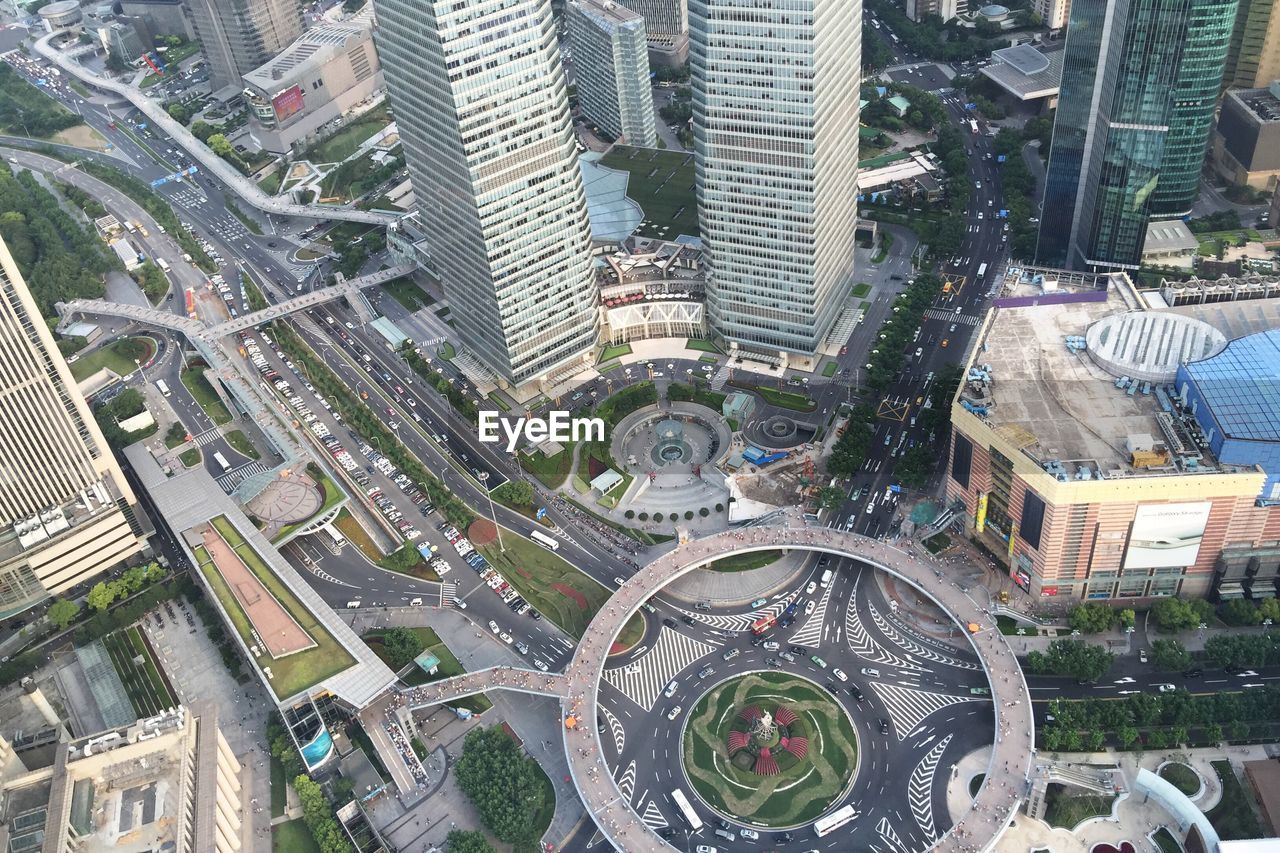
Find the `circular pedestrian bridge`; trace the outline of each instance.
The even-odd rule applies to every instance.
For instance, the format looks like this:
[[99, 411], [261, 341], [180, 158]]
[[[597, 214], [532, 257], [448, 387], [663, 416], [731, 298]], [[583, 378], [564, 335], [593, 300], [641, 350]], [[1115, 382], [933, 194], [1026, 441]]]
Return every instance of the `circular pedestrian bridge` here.
[[[782, 549], [827, 553], [847, 557], [885, 572], [909, 584], [967, 629], [965, 633], [990, 682], [996, 724], [995, 741], [985, 779], [968, 811], [932, 848], [945, 853], [968, 853], [993, 849], [1029, 788], [1034, 744], [1034, 723], [1028, 689], [1015, 657], [992, 616], [928, 560], [860, 535], [827, 528], [805, 526], [798, 515], [787, 520], [791, 526], [756, 527], [734, 530], [687, 542], [651, 562], [618, 589], [587, 628], [565, 673], [564, 715], [589, 722], [596, 719], [598, 687], [613, 640], [641, 605], [673, 580], [712, 561], [735, 554]], [[566, 754], [572, 778], [587, 809], [604, 836], [621, 851], [674, 850], [648, 826], [630, 806], [602, 759], [602, 744], [596, 726], [588, 724], [565, 731]]]

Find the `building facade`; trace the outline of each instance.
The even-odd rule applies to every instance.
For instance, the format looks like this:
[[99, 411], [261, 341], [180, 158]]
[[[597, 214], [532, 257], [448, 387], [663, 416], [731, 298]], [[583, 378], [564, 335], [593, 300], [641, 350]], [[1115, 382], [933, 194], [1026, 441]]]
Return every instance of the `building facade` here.
[[1231, 89], [1225, 94], [1213, 134], [1213, 162], [1218, 175], [1233, 185], [1250, 187], [1259, 190], [1268, 190], [1280, 186], [1280, 83], [1273, 83], [1270, 88], [1243, 90]]
[[856, 214], [862, 2], [787, 3], [780, 0], [695, 0], [690, 3], [690, 55], [696, 184], [700, 230], [707, 271], [707, 313], [714, 335], [731, 349], [741, 348], [773, 357], [808, 359], [820, 349], [838, 314], [852, 276]]
[[1036, 256], [1038, 263], [1058, 267], [1136, 269], [1140, 264], [1142, 246], [1170, 130], [1185, 45], [1197, 0], [1073, 0], [1066, 44], [1062, 80], [1046, 178], [1046, 190]]
[[905, 13], [912, 20], [918, 22], [930, 15], [938, 17], [945, 22], [949, 21], [964, 13], [968, 12], [968, 0], [906, 0]]
[[619, 4], [640, 14], [644, 19], [649, 50], [650, 64], [656, 66], [681, 67], [688, 60], [688, 0], [619, 0]]
[[384, 87], [381, 67], [373, 39], [373, 17], [371, 7], [366, 6], [360, 13], [342, 22], [323, 24], [309, 29], [283, 51], [261, 66], [243, 75], [245, 94], [252, 115], [250, 133], [262, 149], [275, 153], [285, 153], [341, 123], [348, 112], [369, 101]]
[[215, 94], [226, 87], [235, 87], [235, 94], [239, 92], [243, 75], [262, 65], [285, 48], [301, 34], [304, 25], [300, 0], [184, 0], [189, 19], [209, 64], [211, 89]]
[[1198, 195], [1199, 181], [1204, 167], [1237, 7], [1235, 0], [1192, 0], [1188, 14], [1163, 156], [1160, 167], [1159, 181], [1152, 198], [1151, 209], [1153, 215], [1164, 218], [1189, 216]]
[[1250, 88], [1263, 88], [1280, 79], [1280, 5], [1274, 0], [1240, 0], [1227, 59], [1223, 82], [1223, 87]]
[[7, 247], [0, 240], [0, 364], [6, 377], [0, 392], [0, 618], [10, 616], [91, 579], [129, 559], [140, 556], [146, 548], [144, 516], [55, 343]]
[[1033, 0], [1032, 8], [1041, 18], [1044, 26], [1056, 31], [1066, 27], [1069, 19], [1071, 4], [1071, 0]]
[[452, 307], [457, 330], [466, 348], [500, 379], [520, 389], [580, 361], [596, 342], [599, 318], [584, 189], [578, 166], [565, 82], [549, 0], [486, 0], [470, 3], [376, 0], [378, 46], [413, 185], [420, 223]]
[[644, 19], [638, 14], [609, 0], [568, 0], [566, 16], [577, 72], [577, 87], [580, 109], [584, 117], [609, 135], [620, 137], [629, 145], [652, 148], [658, 145], [651, 87]]
[[193, 39], [195, 34], [183, 6], [183, 0], [120, 0], [121, 13], [125, 16], [142, 19], [151, 35], [175, 35]]

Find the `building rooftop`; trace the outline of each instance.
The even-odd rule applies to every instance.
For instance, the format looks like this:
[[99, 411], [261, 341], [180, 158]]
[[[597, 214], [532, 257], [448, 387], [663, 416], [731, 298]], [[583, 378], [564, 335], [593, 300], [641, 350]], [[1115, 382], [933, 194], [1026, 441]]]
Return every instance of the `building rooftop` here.
[[[1061, 479], [1092, 479], [1225, 470], [1202, 451], [1191, 464], [1169, 456], [1166, 449], [1201, 445], [1187, 431], [1194, 428], [1178, 413], [1169, 373], [1179, 362], [1223, 353], [1227, 334], [1180, 311], [1145, 311], [1131, 281], [1122, 273], [1090, 275], [1010, 266], [1002, 291], [975, 341], [969, 372], [958, 396], [960, 405], [982, 418], [994, 430]], [[1242, 348], [1217, 370], [1224, 372], [1241, 371], [1249, 361], [1270, 356], [1280, 372], [1280, 335], [1251, 349]], [[1153, 447], [1156, 457], [1164, 452], [1165, 463], [1134, 467], [1135, 449]], [[1272, 422], [1280, 418], [1280, 397], [1247, 401], [1251, 411], [1268, 404], [1274, 406]], [[1116, 378], [1130, 364], [1134, 373]], [[1140, 375], [1144, 367], [1152, 370], [1148, 379]]]
[[1280, 122], [1280, 80], [1267, 88], [1234, 90], [1230, 90], [1227, 95], [1241, 104], [1246, 111], [1250, 113], [1262, 123], [1275, 123]]
[[372, 4], [366, 4], [360, 12], [343, 21], [326, 23], [307, 30], [280, 53], [261, 66], [242, 76], [246, 84], [270, 93], [286, 88], [308, 71], [328, 61], [342, 50], [351, 39], [366, 37], [373, 29]]
[[1013, 96], [1025, 101], [1057, 95], [1061, 83], [1064, 52], [1064, 42], [1047, 49], [1039, 49], [1028, 44], [1019, 45], [994, 51], [992, 55], [993, 61], [980, 69], [981, 73], [996, 83]]
[[1230, 341], [1222, 351], [1212, 357], [1187, 365], [1187, 371], [1210, 407], [1215, 422], [1226, 437], [1242, 440], [1280, 442], [1280, 329], [1273, 329]]
[[1183, 220], [1170, 220], [1152, 221], [1148, 224], [1142, 253], [1164, 255], [1196, 251], [1201, 243], [1190, 230]]
[[572, 0], [571, 4], [592, 15], [611, 24], [638, 24], [643, 25], [644, 20], [641, 15], [611, 0]]

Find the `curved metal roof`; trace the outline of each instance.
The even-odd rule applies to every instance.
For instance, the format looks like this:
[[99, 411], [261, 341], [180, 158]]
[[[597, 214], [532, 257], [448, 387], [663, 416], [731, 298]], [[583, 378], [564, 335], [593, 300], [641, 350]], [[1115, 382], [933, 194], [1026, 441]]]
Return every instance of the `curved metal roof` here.
[[1272, 329], [1232, 340], [1219, 354], [1187, 365], [1185, 369], [1212, 412], [1214, 418], [1226, 437], [1243, 440], [1280, 442], [1280, 329]]

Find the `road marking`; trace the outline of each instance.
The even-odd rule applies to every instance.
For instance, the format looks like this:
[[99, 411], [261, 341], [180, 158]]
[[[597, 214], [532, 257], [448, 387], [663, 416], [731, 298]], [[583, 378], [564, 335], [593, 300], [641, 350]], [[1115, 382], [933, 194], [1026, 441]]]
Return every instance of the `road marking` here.
[[605, 718], [610, 730], [613, 735], [616, 751], [619, 755], [622, 753], [625, 742], [625, 730], [623, 726], [616, 716], [607, 708], [602, 705], [598, 705]]
[[636, 770], [636, 764], [633, 759], [628, 765], [618, 783], [619, 788], [626, 800], [630, 802], [634, 789]]
[[646, 805], [642, 815], [643, 822], [651, 828], [656, 829], [665, 827], [669, 825], [656, 804], [655, 800], [650, 799]]
[[885, 637], [912, 656], [918, 657], [948, 666], [960, 669], [976, 671], [982, 669], [978, 663], [962, 660], [936, 652], [902, 635], [888, 621], [873, 604], [869, 604], [869, 608], [873, 621]]
[[917, 765], [911, 775], [908, 787], [908, 797], [911, 810], [926, 840], [931, 843], [937, 838], [932, 807], [932, 795], [933, 781], [938, 764], [953, 735], [949, 734], [931, 749]]
[[990, 701], [970, 696], [959, 696], [948, 694], [943, 694], [879, 682], [872, 682], [871, 686], [883, 701], [894, 724], [897, 740], [902, 741], [926, 718], [936, 712], [951, 705], [971, 701]]
[[691, 638], [663, 626], [651, 650], [638, 660], [629, 661], [626, 665], [606, 670], [603, 678], [630, 700], [647, 711], [652, 709], [663, 688], [682, 670], [698, 659], [710, 653], [716, 647]]

